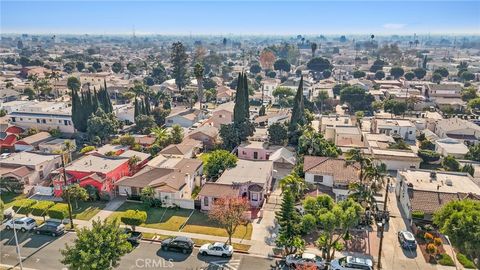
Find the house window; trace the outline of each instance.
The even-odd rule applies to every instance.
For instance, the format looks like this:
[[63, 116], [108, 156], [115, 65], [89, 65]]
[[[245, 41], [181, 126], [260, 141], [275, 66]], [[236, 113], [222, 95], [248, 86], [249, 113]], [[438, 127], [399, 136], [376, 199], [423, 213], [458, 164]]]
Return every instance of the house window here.
[[68, 125], [68, 120], [64, 120], [64, 125]]
[[16, 122], [16, 121], [15, 117], [12, 117], [11, 120], [12, 122]]
[[40, 119], [36, 119], [36, 122], [39, 123], [40, 123]]
[[258, 159], [258, 152], [254, 152], [254, 159]]
[[45, 125], [46, 121], [45, 119], [44, 119], [42, 119], [42, 123], [44, 123]]
[[317, 183], [323, 183], [323, 176], [319, 175], [315, 175], [314, 178], [314, 182]]
[[410, 136], [412, 133], [412, 131], [409, 131]]
[[168, 123], [173, 123], [173, 120], [169, 120], [171, 119], [167, 120]]
[[204, 206], [208, 206], [209, 204], [209, 198], [208, 197], [204, 197]]

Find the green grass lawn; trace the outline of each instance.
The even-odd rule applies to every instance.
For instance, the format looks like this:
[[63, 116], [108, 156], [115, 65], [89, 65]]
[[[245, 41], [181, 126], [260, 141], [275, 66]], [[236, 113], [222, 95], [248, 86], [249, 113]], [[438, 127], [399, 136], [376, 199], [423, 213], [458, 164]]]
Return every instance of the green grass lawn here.
[[18, 200], [26, 198], [25, 194], [20, 194], [9, 192], [2, 192], [0, 195], [1, 200], [4, 202], [4, 209], [7, 209], [13, 205], [16, 200]]
[[75, 201], [72, 201], [72, 214], [74, 219], [85, 220], [89, 220], [94, 216], [102, 209], [106, 206], [106, 202], [96, 201], [85, 201], [87, 202], [79, 201], [78, 204], [78, 209]]
[[[215, 222], [209, 219], [207, 215], [200, 212], [196, 211], [190, 218], [185, 226], [182, 231], [186, 232], [204, 234], [219, 236], [227, 237], [228, 236], [224, 228], [219, 227]], [[242, 225], [238, 226], [235, 232], [232, 237], [242, 239], [251, 239], [252, 231], [252, 224], [250, 223], [246, 226]]]
[[186, 222], [191, 211], [192, 210], [182, 209], [153, 208], [152, 208], [140, 203], [129, 202], [125, 202], [124, 204], [111, 215], [110, 215], [109, 219], [120, 218], [125, 211], [133, 209], [134, 210], [147, 211], [147, 221], [140, 226], [144, 227], [174, 231], [178, 231], [182, 225]]

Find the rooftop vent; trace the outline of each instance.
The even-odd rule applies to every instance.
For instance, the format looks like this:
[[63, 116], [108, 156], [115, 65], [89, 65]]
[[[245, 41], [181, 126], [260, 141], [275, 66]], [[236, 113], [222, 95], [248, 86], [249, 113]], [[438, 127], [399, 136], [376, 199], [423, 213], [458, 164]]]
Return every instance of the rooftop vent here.
[[453, 186], [453, 183], [451, 179], [446, 179], [445, 182], [446, 185], [449, 186]]

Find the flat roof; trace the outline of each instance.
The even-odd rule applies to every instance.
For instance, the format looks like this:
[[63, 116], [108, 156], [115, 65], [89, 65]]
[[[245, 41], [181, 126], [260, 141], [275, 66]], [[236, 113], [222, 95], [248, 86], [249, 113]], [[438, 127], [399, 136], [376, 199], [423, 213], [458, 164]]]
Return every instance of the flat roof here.
[[128, 162], [128, 158], [124, 157], [111, 157], [99, 156], [92, 154], [86, 155], [70, 164], [66, 168], [67, 171], [94, 172], [107, 173], [113, 170], [126, 162]]
[[9, 157], [0, 160], [0, 164], [23, 165], [27, 166], [31, 166], [43, 163], [44, 162], [50, 161], [60, 157], [60, 155], [46, 154], [42, 154], [30, 152], [20, 152], [16, 153], [12, 153]]
[[[446, 172], [436, 171], [436, 181], [431, 178], [431, 171], [425, 170], [410, 170], [399, 171], [399, 175], [404, 177], [405, 181], [412, 184], [414, 190], [433, 191], [448, 193], [469, 193], [480, 194], [480, 188], [467, 173], [462, 173]], [[451, 181], [452, 186], [446, 184]]]
[[273, 165], [273, 161], [253, 161], [238, 159], [236, 167], [227, 169], [217, 181], [216, 183], [224, 184], [243, 183], [249, 182], [264, 184], [267, 180], [267, 176], [272, 173]]

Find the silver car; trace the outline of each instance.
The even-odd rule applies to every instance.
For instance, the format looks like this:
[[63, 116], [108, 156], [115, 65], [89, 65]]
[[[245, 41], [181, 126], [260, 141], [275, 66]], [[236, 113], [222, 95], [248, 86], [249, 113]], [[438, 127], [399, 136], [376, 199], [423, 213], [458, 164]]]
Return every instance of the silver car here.
[[295, 268], [299, 266], [306, 266], [315, 265], [317, 269], [324, 269], [325, 267], [325, 263], [323, 259], [321, 257], [311, 253], [305, 253], [301, 254], [293, 254], [287, 255], [285, 259], [286, 265]]
[[366, 270], [373, 270], [373, 262], [371, 259], [352, 256], [347, 256], [331, 261], [331, 269], [336, 270], [359, 270], [357, 269]]

